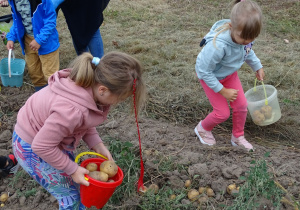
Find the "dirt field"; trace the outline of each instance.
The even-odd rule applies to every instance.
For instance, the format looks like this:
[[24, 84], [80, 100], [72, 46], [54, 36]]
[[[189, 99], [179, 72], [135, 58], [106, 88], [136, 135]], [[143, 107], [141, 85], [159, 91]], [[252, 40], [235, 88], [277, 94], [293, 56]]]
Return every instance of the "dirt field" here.
[[[230, 145], [231, 119], [215, 128], [213, 132], [218, 144], [212, 147], [201, 145], [193, 130], [199, 120], [209, 112], [211, 108], [195, 76], [194, 65], [197, 54], [200, 50], [198, 43], [214, 21], [223, 17], [228, 9], [228, 1], [201, 1], [201, 5], [196, 1], [157, 0], [152, 4], [142, 0], [130, 1], [119, 0], [110, 3], [106, 13], [107, 20], [101, 28], [106, 52], [114, 50], [123, 51], [134, 55], [141, 60], [145, 67], [145, 77], [148, 85], [149, 99], [145, 110], [139, 118], [145, 171], [145, 184], [156, 183], [162, 189], [178, 190], [186, 194], [184, 187], [185, 180], [189, 179], [193, 181], [193, 187], [211, 187], [215, 193], [204, 205], [192, 204], [185, 196], [178, 200], [178, 203], [192, 207], [164, 207], [153, 203], [154, 207], [143, 208], [143, 197], [134, 193], [117, 206], [110, 204], [105, 209], [224, 209], [234, 203], [235, 197], [226, 193], [226, 187], [233, 183], [242, 187], [246, 181], [240, 178], [248, 175], [254, 161], [266, 160], [268, 172], [271, 180], [283, 189], [283, 195], [286, 199], [281, 202], [279, 209], [299, 210], [300, 192], [300, 157], [299, 78], [299, 65], [300, 45], [298, 16], [288, 9], [289, 18], [285, 16], [287, 9], [299, 8], [299, 1], [258, 1], [266, 14], [266, 29], [257, 41], [257, 52], [265, 66], [267, 79], [265, 83], [276, 86], [282, 114], [282, 118], [274, 124], [263, 127], [255, 125], [248, 114], [245, 130], [245, 136], [255, 146], [255, 151], [250, 153], [239, 147], [234, 147]], [[10, 198], [1, 209], [17, 210], [22, 209], [52, 210], [58, 208], [57, 201], [41, 188], [37, 187], [27, 175], [21, 173], [16, 184], [12, 178], [0, 179], [0, 193], [9, 192]], [[25, 73], [24, 84], [21, 88], [3, 87], [1, 83], [0, 107], [0, 155], [5, 155], [11, 152], [11, 138], [18, 110], [34, 91], [27, 75]], [[119, 139], [124, 142], [129, 141], [138, 149], [138, 139], [134, 116], [125, 113], [118, 106], [110, 115], [108, 121], [97, 128], [101, 136]], [[61, 67], [66, 67], [75, 54], [66, 25], [60, 12], [58, 24], [61, 46]], [[253, 86], [253, 75], [249, 69], [243, 67], [242, 82], [246, 91]], [[257, 203], [256, 209], [274, 209], [272, 201], [262, 197]], [[7, 53], [1, 42], [1, 58], [5, 57]], [[88, 150], [83, 144], [75, 153]], [[16, 57], [22, 57], [20, 50], [17, 46]], [[290, 39], [290, 45], [285, 44], [283, 38]], [[0, 15], [7, 14], [8, 10], [1, 10]], [[269, 187], [265, 186], [264, 191], [268, 194]], [[218, 15], [212, 17], [209, 10]], [[128, 24], [128, 19], [132, 25], [131, 29]], [[203, 14], [199, 15], [200, 10]]]

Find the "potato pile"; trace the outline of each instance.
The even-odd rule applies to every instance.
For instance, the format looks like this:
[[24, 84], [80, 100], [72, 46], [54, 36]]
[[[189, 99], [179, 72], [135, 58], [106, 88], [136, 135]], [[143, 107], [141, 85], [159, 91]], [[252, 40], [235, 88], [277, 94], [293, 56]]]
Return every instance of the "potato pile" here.
[[255, 110], [252, 114], [254, 123], [258, 124], [262, 124], [265, 120], [270, 119], [272, 116], [272, 107], [268, 105], [264, 105], [260, 110]]
[[192, 181], [190, 180], [186, 180], [184, 186], [189, 189], [188, 192], [187, 196], [189, 200], [194, 202], [197, 201], [201, 204], [202, 203], [204, 203], [208, 201], [209, 197], [215, 197], [215, 194], [213, 190], [209, 187], [204, 187], [200, 186], [198, 190], [196, 189], [191, 189], [191, 185]]
[[98, 167], [96, 163], [89, 163], [86, 167], [87, 170], [89, 170], [89, 172], [88, 176], [99, 181], [106, 182], [114, 182], [114, 180], [109, 178], [115, 177], [114, 176], [117, 174], [118, 170], [118, 167], [114, 161], [105, 161], [100, 164], [100, 169], [98, 172]]

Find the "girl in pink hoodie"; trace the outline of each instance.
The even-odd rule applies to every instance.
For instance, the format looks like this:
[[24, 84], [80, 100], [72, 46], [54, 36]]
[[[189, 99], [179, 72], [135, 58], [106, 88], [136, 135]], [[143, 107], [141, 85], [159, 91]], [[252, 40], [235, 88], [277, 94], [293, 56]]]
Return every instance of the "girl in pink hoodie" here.
[[112, 156], [103, 143], [96, 129], [97, 126], [106, 120], [110, 106], [118, 103], [133, 95], [133, 91], [135, 91], [136, 107], [139, 108], [144, 103], [146, 93], [145, 89], [145, 85], [142, 79], [142, 69], [140, 63], [134, 58], [126, 54], [118, 52], [112, 52], [107, 54], [101, 59], [94, 57], [89, 53], [85, 53], [76, 58], [71, 64], [71, 68], [58, 71], [49, 78], [48, 86], [32, 95], [18, 113], [17, 121], [13, 135], [13, 151], [20, 165], [39, 183], [58, 200], [60, 209], [86, 209], [80, 202], [79, 187], [79, 183], [87, 186], [90, 184], [84, 179], [84, 175], [90, 172], [74, 162], [74, 151], [79, 144], [81, 139], [87, 144], [90, 149], [107, 157], [112, 161]]

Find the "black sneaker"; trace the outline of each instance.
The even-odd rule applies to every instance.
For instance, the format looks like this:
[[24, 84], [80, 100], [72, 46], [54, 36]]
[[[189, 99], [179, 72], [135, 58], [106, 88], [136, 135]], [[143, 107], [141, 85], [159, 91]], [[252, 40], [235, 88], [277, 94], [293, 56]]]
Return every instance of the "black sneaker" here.
[[18, 171], [19, 165], [14, 155], [12, 154], [11, 154], [6, 157], [8, 162], [8, 165], [5, 167], [1, 169], [0, 170], [1, 171], [0, 174], [1, 177], [4, 177], [15, 174]]

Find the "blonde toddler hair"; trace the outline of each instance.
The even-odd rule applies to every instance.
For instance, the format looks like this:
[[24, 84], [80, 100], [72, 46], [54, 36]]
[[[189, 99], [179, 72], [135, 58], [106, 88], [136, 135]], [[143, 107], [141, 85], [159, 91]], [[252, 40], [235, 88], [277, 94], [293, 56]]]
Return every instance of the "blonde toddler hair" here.
[[249, 39], [253, 39], [257, 38], [261, 31], [262, 25], [262, 12], [260, 8], [256, 2], [249, 0], [246, 0], [239, 2], [234, 5], [231, 11], [230, 19], [231, 21], [230, 23], [226, 23], [222, 26], [216, 29], [217, 33], [214, 37], [213, 41], [215, 48], [217, 44], [215, 44], [217, 36], [221, 33], [225, 31], [230, 29], [230, 25], [231, 23], [232, 30], [237, 30], [241, 31], [240, 37], [247, 40]]

